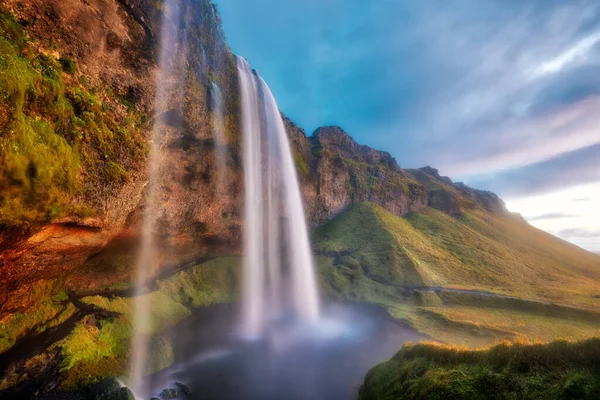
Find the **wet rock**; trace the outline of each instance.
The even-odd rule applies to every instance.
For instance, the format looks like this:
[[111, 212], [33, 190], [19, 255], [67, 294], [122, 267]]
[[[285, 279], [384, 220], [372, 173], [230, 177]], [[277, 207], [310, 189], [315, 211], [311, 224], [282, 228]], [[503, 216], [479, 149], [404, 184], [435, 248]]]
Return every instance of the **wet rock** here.
[[90, 385], [85, 391], [86, 398], [89, 398], [99, 400], [136, 400], [132, 392], [129, 388], [122, 386], [116, 379], [107, 379], [96, 384]]
[[166, 388], [161, 391], [160, 396], [163, 400], [167, 400], [174, 399], [177, 397], [178, 393], [177, 389], [173, 388]]
[[135, 396], [134, 395], [130, 389], [126, 387], [121, 387], [119, 391], [118, 399], [121, 400], [135, 400]]
[[181, 391], [183, 394], [187, 395], [191, 394], [191, 391], [188, 386], [181, 382], [177, 381], [176, 380], [175, 384]]

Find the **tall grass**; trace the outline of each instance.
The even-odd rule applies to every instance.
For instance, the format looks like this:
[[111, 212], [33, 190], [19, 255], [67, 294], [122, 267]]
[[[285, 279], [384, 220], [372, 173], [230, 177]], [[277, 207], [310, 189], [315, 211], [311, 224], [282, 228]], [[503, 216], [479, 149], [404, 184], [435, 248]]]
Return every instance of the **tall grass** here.
[[414, 399], [600, 399], [600, 339], [590, 339], [582, 342], [557, 341], [547, 344], [525, 342], [503, 343], [486, 350], [470, 350], [458, 347], [435, 344], [406, 345], [390, 360], [375, 367], [368, 373], [360, 390], [360, 400]]

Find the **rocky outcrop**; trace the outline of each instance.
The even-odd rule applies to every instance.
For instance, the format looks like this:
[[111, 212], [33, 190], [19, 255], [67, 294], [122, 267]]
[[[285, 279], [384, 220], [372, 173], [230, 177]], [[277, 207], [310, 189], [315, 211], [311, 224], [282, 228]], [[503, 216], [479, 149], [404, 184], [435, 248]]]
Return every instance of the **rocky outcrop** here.
[[412, 211], [423, 211], [427, 206], [427, 194], [423, 187], [412, 179], [406, 172], [401, 169], [389, 153], [375, 150], [358, 144], [339, 127], [324, 127], [316, 130], [309, 139], [313, 153], [312, 165], [316, 195], [311, 204], [311, 220], [315, 226], [329, 219], [352, 204], [368, 201], [378, 204], [397, 215], [403, 215]]
[[412, 169], [408, 170], [412, 177], [425, 187], [428, 193], [428, 206], [439, 210], [453, 216], [458, 216], [468, 209], [479, 208], [498, 215], [510, 215], [503, 201], [496, 195], [492, 193], [471, 188], [463, 183], [455, 183], [448, 177], [440, 175], [438, 170], [429, 166], [418, 169]]

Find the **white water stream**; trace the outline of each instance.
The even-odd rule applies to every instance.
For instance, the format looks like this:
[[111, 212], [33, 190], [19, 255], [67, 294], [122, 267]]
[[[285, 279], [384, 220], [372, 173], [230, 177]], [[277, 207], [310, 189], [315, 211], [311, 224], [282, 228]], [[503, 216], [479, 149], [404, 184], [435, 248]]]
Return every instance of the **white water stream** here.
[[242, 127], [243, 133], [245, 200], [243, 288], [242, 321], [244, 332], [251, 337], [260, 336], [268, 323], [279, 316], [281, 312], [291, 311], [300, 321], [315, 322], [319, 317], [319, 300], [313, 260], [309, 241], [308, 232], [296, 169], [284, 123], [274, 98], [267, 84], [249, 65], [245, 59], [237, 57], [242, 105]]

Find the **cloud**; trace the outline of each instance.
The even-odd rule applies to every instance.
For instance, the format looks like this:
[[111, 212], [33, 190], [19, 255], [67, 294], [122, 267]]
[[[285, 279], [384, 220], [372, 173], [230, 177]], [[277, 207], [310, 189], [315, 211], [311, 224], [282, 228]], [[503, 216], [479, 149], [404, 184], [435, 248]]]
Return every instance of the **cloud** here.
[[511, 197], [526, 196], [547, 193], [577, 185], [594, 182], [600, 182], [600, 144], [598, 144], [555, 157], [555, 158], [520, 168], [514, 168], [490, 175], [473, 176], [466, 180], [469, 185], [493, 191], [503, 196]]
[[342, 0], [291, 2], [272, 2], [265, 0], [234, 0], [219, 2], [228, 38], [234, 50], [245, 56], [270, 85], [283, 111], [309, 132], [319, 125], [339, 124], [361, 143], [388, 150], [405, 166], [433, 165], [451, 175], [474, 175], [536, 163], [600, 142], [592, 129], [600, 124], [600, 5], [592, 0], [557, 1], [535, 0], [529, 2], [473, 0], [407, 2]]
[[581, 228], [570, 228], [568, 229], [564, 229], [557, 232], [557, 236], [567, 239], [596, 239], [596, 238], [600, 239], [600, 230], [593, 230]]
[[534, 221], [552, 219], [559, 219], [570, 218], [574, 216], [573, 214], [564, 213], [560, 212], [554, 212], [552, 213], [548, 213], [540, 215], [534, 216], [525, 217], [526, 220], [530, 221]]

